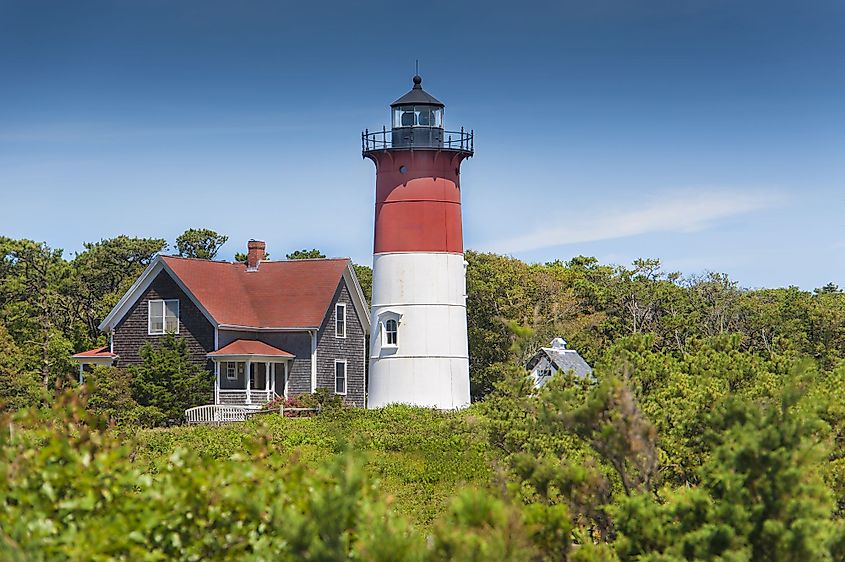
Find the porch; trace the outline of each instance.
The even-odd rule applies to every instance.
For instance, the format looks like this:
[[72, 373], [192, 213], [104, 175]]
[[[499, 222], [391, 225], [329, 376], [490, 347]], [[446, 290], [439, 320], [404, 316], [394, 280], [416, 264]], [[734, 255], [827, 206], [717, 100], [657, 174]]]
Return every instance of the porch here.
[[84, 374], [97, 366], [112, 366], [119, 357], [111, 351], [110, 346], [106, 346], [85, 351], [71, 356], [71, 359], [78, 364], [78, 383], [84, 384]]
[[287, 387], [290, 368], [294, 355], [265, 343], [254, 340], [236, 340], [218, 350], [207, 355], [214, 363], [215, 382], [214, 389], [214, 405], [237, 406], [256, 409], [280, 396], [287, 396]]

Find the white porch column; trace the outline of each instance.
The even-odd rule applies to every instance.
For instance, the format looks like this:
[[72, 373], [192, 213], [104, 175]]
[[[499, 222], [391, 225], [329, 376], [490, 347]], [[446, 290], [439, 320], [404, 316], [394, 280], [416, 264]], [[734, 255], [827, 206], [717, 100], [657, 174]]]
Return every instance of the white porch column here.
[[290, 360], [286, 360], [284, 364], [284, 374], [283, 393], [284, 397], [288, 399], [288, 390], [289, 368]]
[[276, 392], [275, 383], [275, 373], [276, 363], [274, 362], [270, 364], [271, 368], [270, 381], [270, 386], [271, 396], [275, 396]]
[[318, 333], [317, 330], [311, 331], [311, 393], [315, 392], [317, 387], [317, 337]]
[[79, 368], [79, 384], [83, 384], [84, 366], [85, 365], [81, 362], [80, 361]]
[[271, 364], [268, 360], [265, 364], [265, 392], [267, 400], [271, 400], [270, 391], [270, 366]]
[[219, 393], [221, 384], [220, 383], [220, 364], [218, 361], [214, 361], [215, 368], [214, 387], [214, 403], [215, 405], [219, 404]]
[[245, 376], [246, 398], [246, 404], [251, 404], [251, 379], [250, 375], [251, 367], [251, 363], [248, 359], [245, 362]]

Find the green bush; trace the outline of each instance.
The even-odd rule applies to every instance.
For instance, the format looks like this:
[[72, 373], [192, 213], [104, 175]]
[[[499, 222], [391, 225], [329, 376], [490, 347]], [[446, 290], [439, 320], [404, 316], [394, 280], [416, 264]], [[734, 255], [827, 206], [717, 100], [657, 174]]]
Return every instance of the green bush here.
[[135, 400], [142, 406], [149, 408], [149, 418], [169, 425], [182, 422], [184, 411], [192, 407], [210, 403], [212, 399], [212, 374], [207, 370], [198, 366], [190, 359], [186, 340], [167, 333], [156, 346], [148, 342], [139, 351], [142, 363], [129, 369], [132, 375], [132, 393]]
[[[431, 535], [409, 523], [366, 470], [359, 455], [344, 451], [323, 461], [305, 463], [274, 444], [274, 435], [265, 431], [243, 441], [225, 457], [209, 458], [207, 450], [185, 447], [173, 442], [155, 452], [164, 456], [154, 468], [136, 458], [140, 448], [152, 449], [125, 434], [95, 429], [96, 424], [74, 394], [61, 396], [51, 413], [22, 412], [3, 420], [0, 436], [0, 540], [6, 560], [289, 560], [337, 561], [355, 559], [383, 561], [498, 560], [529, 561], [536, 552], [531, 531], [519, 507], [483, 491], [461, 492]], [[214, 441], [221, 428], [200, 428], [205, 438]], [[277, 418], [284, 425], [313, 420]], [[155, 435], [167, 434], [173, 430], [152, 430]], [[392, 419], [402, 412], [387, 412]]]
[[96, 417], [100, 418], [108, 424], [130, 426], [151, 427], [164, 422], [163, 414], [158, 408], [149, 406], [141, 406], [132, 398], [132, 373], [124, 369], [106, 366], [98, 366], [85, 376], [85, 383], [87, 391], [87, 408]]

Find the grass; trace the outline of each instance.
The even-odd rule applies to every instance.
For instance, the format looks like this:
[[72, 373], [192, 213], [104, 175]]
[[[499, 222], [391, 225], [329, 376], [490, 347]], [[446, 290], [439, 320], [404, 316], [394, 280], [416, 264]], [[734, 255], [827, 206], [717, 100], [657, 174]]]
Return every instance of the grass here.
[[377, 483], [381, 494], [392, 503], [394, 508], [418, 525], [427, 526], [440, 514], [457, 491], [466, 487], [487, 487], [491, 483], [493, 454], [488, 446], [482, 421], [471, 409], [462, 412], [448, 413], [403, 406], [394, 406], [378, 410], [348, 409], [326, 412], [311, 418], [287, 418], [276, 415], [261, 416], [251, 421], [218, 427], [191, 426], [139, 431], [136, 436], [139, 443], [135, 461], [147, 464], [154, 473], [178, 446], [191, 449], [210, 459], [227, 458], [234, 454], [252, 454], [255, 438], [264, 439], [268, 446], [306, 463], [317, 462], [348, 451], [360, 457], [369, 478]]

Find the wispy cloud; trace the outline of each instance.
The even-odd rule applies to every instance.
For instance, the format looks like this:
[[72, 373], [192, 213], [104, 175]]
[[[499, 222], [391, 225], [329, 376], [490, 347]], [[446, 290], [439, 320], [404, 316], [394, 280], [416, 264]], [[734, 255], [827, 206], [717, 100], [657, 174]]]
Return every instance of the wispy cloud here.
[[770, 192], [738, 192], [699, 190], [669, 196], [644, 204], [633, 204], [627, 208], [603, 208], [596, 209], [566, 208], [566, 200], [552, 203], [560, 212], [543, 213], [544, 221], [556, 223], [550, 226], [518, 234], [481, 245], [485, 250], [506, 253], [515, 253], [571, 244], [623, 238], [650, 233], [683, 233], [699, 231], [709, 228], [721, 220], [778, 205], [785, 199], [782, 194]]

